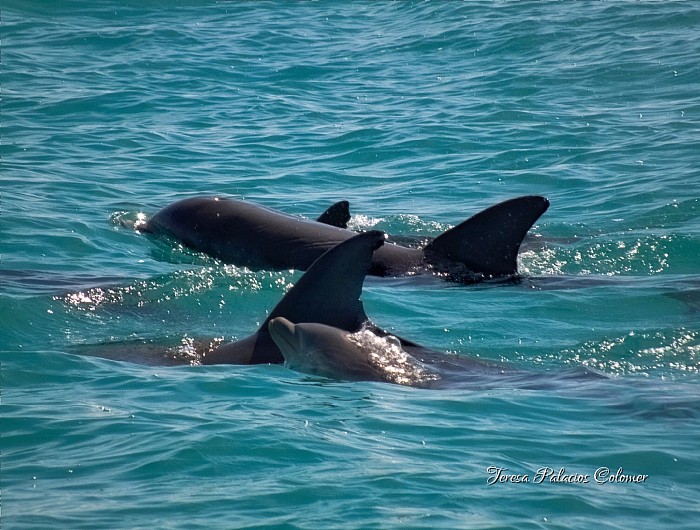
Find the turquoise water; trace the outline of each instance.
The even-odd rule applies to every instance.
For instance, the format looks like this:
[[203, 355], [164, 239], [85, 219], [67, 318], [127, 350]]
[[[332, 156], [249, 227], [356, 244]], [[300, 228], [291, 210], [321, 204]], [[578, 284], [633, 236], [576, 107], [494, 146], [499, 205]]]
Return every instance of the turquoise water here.
[[[614, 528], [695, 528], [699, 517], [700, 447], [700, 65], [700, 10], [693, 2], [138, 2], [46, 2], [9, 0], [2, 7], [2, 157], [0, 343], [2, 351], [2, 521], [5, 528]], [[313, 218], [336, 200], [349, 199], [356, 229], [375, 227], [395, 233], [434, 235], [495, 202], [522, 194], [546, 194], [552, 206], [537, 224], [519, 265], [525, 279], [517, 285], [462, 286], [434, 281], [368, 279], [362, 299], [375, 323], [426, 346], [460, 355], [498, 360], [556, 382], [546, 388], [500, 387], [423, 390], [386, 384], [329, 381], [274, 366], [164, 367], [107, 359], [111, 347], [157, 350], [199, 337], [241, 338], [253, 331], [300, 273], [245, 271], [150, 240], [114, 223], [115, 217], [154, 212], [174, 200], [200, 194], [222, 194]], [[637, 483], [595, 480], [597, 469], [647, 477]], [[586, 382], [569, 376], [583, 365], [610, 377]], [[507, 475], [528, 475], [529, 482], [495, 482], [490, 466]], [[562, 467], [567, 476], [588, 481], [570, 483], [555, 479]], [[554, 479], [536, 480], [539, 468], [551, 468]]]

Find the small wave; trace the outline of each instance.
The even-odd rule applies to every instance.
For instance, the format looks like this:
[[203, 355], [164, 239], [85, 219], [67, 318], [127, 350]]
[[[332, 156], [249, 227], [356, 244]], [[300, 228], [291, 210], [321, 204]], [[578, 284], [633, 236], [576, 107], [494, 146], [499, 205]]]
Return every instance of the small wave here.
[[147, 221], [147, 216], [141, 212], [118, 211], [111, 214], [109, 218], [111, 224], [139, 231], [143, 230], [145, 228]]

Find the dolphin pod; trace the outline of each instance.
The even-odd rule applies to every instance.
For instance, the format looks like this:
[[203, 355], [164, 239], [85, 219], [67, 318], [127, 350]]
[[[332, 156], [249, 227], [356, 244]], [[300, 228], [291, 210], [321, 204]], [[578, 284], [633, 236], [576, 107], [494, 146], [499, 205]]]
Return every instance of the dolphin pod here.
[[[225, 198], [195, 197], [178, 201], [160, 210], [138, 229], [143, 232], [169, 237], [196, 251], [202, 252], [228, 263], [255, 269], [290, 269], [307, 270], [322, 254], [338, 244], [353, 237], [356, 233], [346, 228], [350, 208], [345, 200], [334, 204], [316, 222], [289, 215], [249, 202]], [[502, 202], [480, 212], [432, 240], [423, 248], [412, 248], [396, 244], [383, 245], [375, 251], [368, 273], [375, 276], [402, 276], [429, 273], [457, 282], [472, 283], [495, 278], [510, 277], [517, 274], [517, 254], [523, 239], [531, 227], [550, 205], [547, 199], [539, 196], [524, 196]]]
[[[358, 234], [345, 230], [349, 235], [325, 251], [307, 267], [306, 271], [270, 312], [265, 320], [253, 334], [241, 340], [221, 344], [215, 341], [194, 349], [196, 360], [188, 354], [186, 358], [168, 357], [169, 361], [194, 364], [283, 364], [294, 370], [336, 379], [377, 381], [426, 388], [438, 388], [467, 385], [473, 388], [490, 388], [507, 384], [515, 384], [520, 387], [539, 388], [549, 387], [557, 380], [599, 378], [603, 376], [586, 369], [574, 369], [553, 377], [549, 374], [541, 376], [499, 363], [459, 355], [442, 353], [389, 333], [374, 324], [367, 316], [360, 298], [365, 277], [376, 268], [377, 255], [386, 247], [397, 247], [387, 243], [384, 232], [374, 230]], [[546, 210], [546, 200], [538, 197], [523, 197], [497, 205], [465, 221], [472, 231], [492, 227], [487, 221], [494, 218], [493, 209], [515, 212], [526, 208], [532, 220], [534, 210]], [[260, 217], [260, 209], [272, 218], [263, 218], [262, 223], [272, 223], [279, 228], [281, 217], [298, 227], [299, 238], [309, 240], [309, 224], [325, 226], [322, 222], [305, 221], [253, 205], [254, 216]], [[348, 211], [347, 203], [338, 203], [329, 209], [332, 222], [346, 218]], [[107, 358], [127, 360], [122, 355], [134, 355], [133, 344], [116, 350]], [[213, 199], [187, 202], [188, 206], [201, 206], [210, 214]], [[174, 203], [178, 207], [164, 217], [174, 216], [176, 222], [181, 203]], [[203, 229], [194, 224], [192, 231], [196, 234]], [[156, 221], [151, 223], [151, 231], [158, 230]], [[222, 213], [231, 214], [228, 203]], [[525, 223], [519, 221], [519, 226], [526, 232]], [[149, 344], [146, 348], [152, 355], [153, 346]], [[292, 247], [296, 252], [307, 247]], [[244, 209], [244, 217], [251, 215]], [[503, 218], [502, 212], [494, 216]]]

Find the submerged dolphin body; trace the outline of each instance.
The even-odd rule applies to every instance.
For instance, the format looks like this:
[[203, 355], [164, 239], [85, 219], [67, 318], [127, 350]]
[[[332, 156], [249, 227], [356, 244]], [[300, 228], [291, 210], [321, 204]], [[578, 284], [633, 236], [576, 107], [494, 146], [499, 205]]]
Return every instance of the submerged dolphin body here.
[[415, 345], [408, 344], [395, 337], [379, 335], [370, 329], [365, 329], [352, 333], [321, 324], [313, 323], [294, 324], [283, 317], [277, 317], [268, 322], [269, 333], [285, 357], [285, 366], [294, 370], [328, 378], [350, 381], [373, 381], [391, 383], [422, 388], [448, 388], [461, 387], [475, 389], [499, 388], [507, 386], [532, 389], [556, 388], [573, 380], [579, 383], [607, 378], [604, 374], [579, 366], [554, 374], [548, 373], [540, 374], [518, 369], [502, 364], [458, 355], [441, 353]]
[[[338, 203], [331, 207], [327, 222], [311, 221], [272, 210], [249, 202], [222, 198], [195, 197], [179, 201], [160, 210], [141, 227], [141, 231], [170, 237], [197, 251], [203, 252], [225, 262], [257, 269], [290, 269], [307, 270], [324, 252], [355, 235], [352, 231], [332, 225], [347, 223], [343, 219], [348, 211], [347, 203]], [[482, 211], [432, 240], [425, 248], [411, 248], [393, 244], [384, 245], [375, 252], [368, 273], [375, 276], [403, 276], [426, 272], [436, 273], [454, 281], [471, 283], [493, 278], [517, 275], [517, 254], [521, 243], [530, 228], [549, 206], [547, 199], [539, 196], [526, 196], [505, 201]]]

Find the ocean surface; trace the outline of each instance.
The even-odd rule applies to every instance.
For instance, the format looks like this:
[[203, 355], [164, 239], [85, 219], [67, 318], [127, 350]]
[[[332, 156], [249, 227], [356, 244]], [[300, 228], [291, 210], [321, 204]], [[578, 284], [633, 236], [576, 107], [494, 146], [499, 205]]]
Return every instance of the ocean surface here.
[[[700, 8], [696, 2], [357, 2], [71, 1], [5, 0], [1, 12], [1, 202], [0, 206], [1, 520], [2, 528], [271, 528], [692, 529], [700, 521]], [[336, 200], [350, 200], [353, 228], [433, 236], [500, 200], [531, 193], [548, 197], [552, 205], [532, 230], [519, 260], [520, 282], [468, 286], [431, 279], [367, 279], [362, 298], [371, 320], [394, 333], [448, 354], [498, 361], [532, 374], [533, 384], [494, 380], [438, 390], [314, 377], [279, 366], [153, 366], [139, 357], [202, 338], [241, 338], [255, 331], [300, 272], [247, 271], [137, 233], [119, 224], [188, 196], [231, 196], [313, 219]]]

